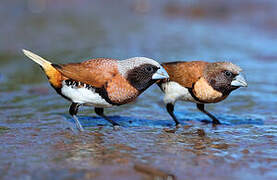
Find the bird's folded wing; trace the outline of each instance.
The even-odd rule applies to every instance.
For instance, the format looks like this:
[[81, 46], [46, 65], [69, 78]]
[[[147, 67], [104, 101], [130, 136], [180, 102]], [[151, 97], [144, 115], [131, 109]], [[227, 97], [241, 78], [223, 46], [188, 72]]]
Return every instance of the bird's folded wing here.
[[118, 70], [117, 65], [117, 61], [113, 59], [109, 59], [99, 58], [97, 59], [93, 59], [79, 63], [62, 64], [60, 65], [52, 64], [61, 74], [67, 78], [80, 82], [91, 85], [95, 87], [102, 87], [110, 80], [119, 73]]
[[194, 84], [203, 76], [205, 65], [206, 67], [207, 63], [202, 61], [193, 61], [189, 62], [175, 62], [165, 63], [161, 65], [165, 68], [169, 75], [171, 81], [174, 81], [178, 83], [184, 87], [188, 88], [192, 88], [193, 84]]

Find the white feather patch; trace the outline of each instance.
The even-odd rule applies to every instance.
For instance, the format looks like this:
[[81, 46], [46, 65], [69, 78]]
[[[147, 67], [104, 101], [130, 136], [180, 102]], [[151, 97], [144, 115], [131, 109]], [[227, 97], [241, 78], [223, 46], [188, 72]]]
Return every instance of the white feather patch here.
[[178, 100], [187, 101], [198, 103], [197, 102], [190, 94], [188, 89], [182, 86], [179, 83], [171, 81], [162, 84], [162, 90], [163, 90], [165, 94], [164, 99], [164, 103], [167, 104], [169, 103], [176, 104], [174, 103]]
[[112, 105], [110, 104], [97, 93], [92, 89], [84, 88], [86, 87], [79, 88], [72, 86], [67, 86], [65, 82], [63, 82], [61, 91], [63, 95], [71, 99], [73, 102], [90, 106], [99, 107], [112, 107]]

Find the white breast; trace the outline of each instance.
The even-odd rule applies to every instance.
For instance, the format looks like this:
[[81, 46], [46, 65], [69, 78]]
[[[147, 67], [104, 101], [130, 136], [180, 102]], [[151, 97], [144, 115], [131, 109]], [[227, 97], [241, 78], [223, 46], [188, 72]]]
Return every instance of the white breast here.
[[165, 94], [164, 99], [164, 103], [166, 104], [170, 103], [174, 104], [177, 100], [188, 101], [194, 102], [197, 103], [197, 101], [192, 97], [187, 88], [186, 88], [182, 86], [179, 83], [171, 81], [162, 84], [162, 90], [163, 90]]
[[68, 86], [64, 81], [62, 84], [61, 93], [65, 96], [69, 98], [74, 102], [77, 103], [97, 107], [112, 107], [112, 105], [110, 104], [97, 93], [96, 93], [94, 89], [90, 88], [89, 89], [84, 87], [80, 88], [79, 88], [72, 86]]

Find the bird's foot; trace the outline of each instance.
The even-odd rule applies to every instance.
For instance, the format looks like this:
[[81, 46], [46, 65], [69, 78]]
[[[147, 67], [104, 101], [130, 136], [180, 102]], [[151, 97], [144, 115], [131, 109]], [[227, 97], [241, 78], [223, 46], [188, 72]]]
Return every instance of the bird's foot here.
[[73, 115], [73, 119], [75, 120], [75, 124], [77, 129], [82, 132], [84, 131], [84, 129], [78, 119], [76, 115]]
[[116, 124], [118, 125], [113, 125], [113, 129], [117, 131], [120, 130], [120, 125]]
[[222, 123], [217, 119], [213, 119], [212, 123], [214, 124], [212, 125], [220, 125]]
[[181, 124], [179, 123], [175, 125], [177, 129], [181, 127]]

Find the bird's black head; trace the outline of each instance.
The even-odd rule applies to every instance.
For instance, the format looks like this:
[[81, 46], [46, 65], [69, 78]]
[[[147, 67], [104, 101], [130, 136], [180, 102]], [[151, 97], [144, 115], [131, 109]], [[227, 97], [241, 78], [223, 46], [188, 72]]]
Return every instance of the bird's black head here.
[[151, 64], [143, 64], [141, 65], [136, 67], [132, 69], [127, 72], [127, 79], [130, 84], [138, 90], [141, 91], [143, 91], [153, 84], [159, 79], [162, 79], [162, 76], [158, 77], [158, 75], [160, 72], [160, 68], [162, 68]]
[[204, 73], [205, 78], [214, 89], [224, 94], [225, 95], [227, 95], [234, 90], [239, 88], [240, 87], [246, 87], [247, 85], [246, 81], [240, 72], [242, 71], [239, 67], [231, 63], [227, 62], [219, 62], [215, 63], [212, 63], [208, 65], [207, 65], [206, 69]]
[[119, 72], [123, 75], [131, 85], [139, 91], [142, 92], [157, 81], [156, 80], [169, 78], [169, 77], [167, 73], [163, 67], [157, 62], [155, 60], [143, 57], [136, 57], [124, 60], [118, 62], [118, 68]]

